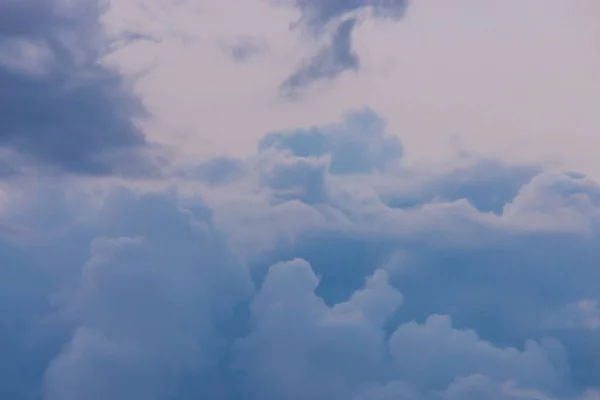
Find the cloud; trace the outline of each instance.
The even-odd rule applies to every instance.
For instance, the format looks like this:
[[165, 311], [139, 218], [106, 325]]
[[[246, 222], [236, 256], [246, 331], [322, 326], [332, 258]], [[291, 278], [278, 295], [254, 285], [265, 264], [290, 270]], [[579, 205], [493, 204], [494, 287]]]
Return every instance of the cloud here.
[[[12, 271], [2, 267], [2, 283], [15, 285], [10, 291], [3, 291], [3, 321], [15, 326], [3, 332], [14, 344], [15, 357], [3, 357], [1, 370], [6, 370], [29, 352], [32, 340], [36, 350], [39, 343], [51, 342], [28, 358], [25, 365], [31, 372], [26, 374], [17, 369], [17, 386], [25, 378], [24, 386], [43, 393], [43, 399], [116, 398], [142, 397], [161, 399], [167, 396], [190, 396], [185, 392], [194, 389], [194, 394], [221, 397], [227, 389], [226, 374], [221, 371], [220, 363], [227, 351], [227, 339], [218, 331], [229, 324], [236, 305], [251, 293], [252, 286], [244, 263], [231, 255], [224, 240], [211, 226], [209, 213], [197, 203], [193, 211], [179, 208], [174, 197], [168, 194], [136, 194], [124, 189], [109, 194], [91, 225], [82, 223], [66, 236], [56, 238], [37, 260], [38, 268], [30, 278], [7, 275]], [[15, 382], [6, 381], [0, 388], [2, 395], [16, 393]], [[50, 288], [38, 289], [36, 281], [43, 278], [42, 272], [49, 274]], [[44, 257], [55, 252], [63, 255], [59, 264]], [[42, 339], [57, 326], [59, 333], [50, 339]], [[44, 296], [51, 300], [44, 308]], [[20, 262], [14, 269], [27, 267]], [[88, 242], [88, 248], [78, 248]]]
[[399, 140], [395, 137], [386, 135], [385, 123], [371, 108], [347, 113], [341, 123], [307, 129], [300, 129], [293, 131], [267, 134], [259, 143], [259, 151], [264, 151], [269, 148], [284, 149], [289, 150], [294, 155], [300, 157], [319, 157], [328, 155], [330, 159], [329, 171], [335, 175], [366, 173], [385, 170], [388, 166], [399, 160], [403, 154], [403, 149]]
[[4, 240], [0, 238], [0, 251], [3, 261], [0, 274], [0, 341], [3, 355], [0, 361], [0, 396], [7, 398], [29, 399], [40, 395], [36, 387], [45, 368], [46, 355], [58, 349], [48, 339], [54, 333], [48, 328], [42, 333], [36, 333], [35, 329], [39, 327], [35, 320], [49, 312], [46, 296], [50, 294], [51, 288], [46, 271], [38, 267], [27, 253], [11, 245]]
[[250, 60], [250, 59], [264, 54], [268, 49], [267, 43], [259, 38], [243, 36], [231, 41], [223, 44], [224, 49], [236, 62], [244, 62]]
[[591, 299], [583, 299], [567, 306], [561, 312], [557, 312], [549, 316], [548, 323], [549, 328], [557, 329], [578, 330], [586, 330], [595, 331], [600, 330], [600, 309], [598, 306], [598, 301]]
[[296, 6], [302, 13], [301, 23], [302, 23], [312, 30], [319, 31], [324, 28], [327, 24], [347, 14], [368, 8], [372, 9], [375, 15], [379, 17], [392, 18], [398, 18], [402, 16], [405, 11], [408, 4], [407, 0], [327, 0], [323, 1], [313, 0], [294, 0]]
[[[459, 167], [447, 173], [442, 173], [438, 177], [415, 184], [422, 185], [417, 192], [413, 187], [405, 188], [391, 187], [384, 190], [383, 200], [391, 207], [396, 208], [409, 208], [432, 202], [450, 202], [465, 198], [479, 211], [501, 214], [506, 204], [510, 203], [516, 196], [521, 188], [542, 171], [539, 167], [523, 165], [507, 165], [496, 160], [476, 160], [465, 167]], [[409, 178], [413, 174], [407, 174]]]
[[209, 160], [197, 166], [191, 171], [185, 171], [189, 177], [203, 181], [211, 185], [219, 185], [229, 183], [238, 179], [241, 178], [244, 172], [242, 162], [236, 159], [228, 157], [218, 157]]
[[[313, 293], [319, 283], [309, 264], [301, 259], [272, 266], [252, 305], [253, 329], [249, 336], [237, 343], [246, 379], [246, 398], [292, 398], [339, 399], [352, 398], [352, 393], [359, 393], [354, 399], [398, 398], [393, 396], [407, 395], [415, 399], [424, 398], [417, 394], [433, 394], [437, 390], [447, 391], [446, 398], [457, 398], [458, 393], [473, 392], [483, 389], [496, 395], [501, 394], [500, 388], [494, 388], [493, 381], [502, 382], [514, 379], [516, 384], [546, 389], [561, 386], [565, 378], [562, 374], [565, 370], [563, 350], [556, 342], [527, 343], [524, 350], [500, 348], [479, 339], [474, 332], [453, 329], [447, 316], [432, 316], [422, 325], [411, 322], [399, 326], [386, 343], [383, 326], [402, 302], [402, 295], [388, 284], [386, 272], [378, 271], [366, 281], [365, 288], [356, 291], [348, 301], [329, 307]], [[369, 385], [387, 376], [394, 376], [407, 384], [391, 382], [381, 389], [374, 389]], [[391, 364], [386, 354], [389, 346]]]
[[515, 380], [520, 386], [540, 388], [545, 390], [558, 388], [565, 383], [566, 376], [562, 376], [566, 365], [554, 365], [553, 358], [564, 362], [563, 350], [556, 342], [543, 343], [527, 342], [523, 350], [499, 348], [478, 338], [476, 332], [453, 329], [449, 317], [434, 315], [427, 318], [424, 324], [408, 323], [400, 326], [390, 337], [390, 349], [395, 369], [400, 376], [420, 388], [441, 389], [448, 387], [456, 378], [476, 374], [481, 374], [497, 381]]
[[379, 272], [367, 280], [365, 288], [357, 292], [346, 302], [331, 308], [313, 293], [319, 283], [309, 264], [302, 260], [294, 260], [272, 266], [252, 304], [251, 309], [254, 328], [248, 337], [237, 342], [240, 367], [244, 372], [244, 388], [247, 398], [288, 398], [341, 399], [358, 390], [364, 383], [382, 373], [386, 353], [382, 324], [402, 301], [402, 295], [389, 286], [384, 272]]
[[[342, 123], [266, 135], [254, 157], [246, 159], [218, 159], [189, 174], [168, 182], [177, 189], [122, 183], [103, 186], [82, 180], [41, 181], [42, 187], [15, 186], [2, 205], [5, 223], [37, 235], [16, 240], [12, 235], [2, 236], [2, 297], [3, 342], [12, 346], [0, 363], [2, 395], [26, 398], [194, 398], [200, 396], [229, 399], [383, 399], [403, 396], [416, 399], [521, 398], [577, 399], [600, 385], [594, 372], [599, 355], [596, 331], [589, 330], [597, 298], [597, 185], [581, 174], [534, 173], [530, 167], [504, 165], [499, 161], [481, 161], [446, 172], [419, 171], [402, 164], [402, 144], [385, 136], [385, 123], [372, 111], [349, 112]], [[416, 199], [409, 206], [387, 204], [390, 192]], [[474, 207], [495, 200], [495, 213]], [[262, 244], [245, 252], [243, 242]], [[586, 313], [574, 315], [574, 303]], [[221, 179], [235, 170], [235, 179]]]
[[[352, 50], [360, 59], [360, 69], [301, 91], [295, 102], [278, 97], [280, 84], [327, 44], [339, 21], [331, 21], [323, 35], [312, 36], [303, 24], [292, 30], [288, 25], [301, 19], [299, 8], [273, 6], [273, 2], [260, 0], [205, 1], [200, 8], [195, 2], [180, 2], [169, 8], [160, 0], [150, 0], [140, 9], [133, 0], [114, 1], [106, 18], [107, 29], [136, 31], [159, 39], [155, 42], [134, 42], [111, 55], [111, 63], [128, 76], [137, 76], [135, 90], [153, 114], [144, 124], [148, 137], [166, 146], [187, 163], [217, 156], [248, 157], [264, 133], [332, 121], [347, 110], [371, 106], [386, 120], [393, 133], [401, 136], [406, 150], [406, 162], [429, 166], [454, 162], [465, 151], [510, 163], [536, 164], [555, 170], [581, 170], [598, 181], [598, 165], [596, 156], [598, 116], [593, 105], [600, 87], [596, 38], [598, 7], [594, 0], [567, 3], [563, 0], [534, 1], [518, 9], [500, 0], [485, 2], [460, 0], [455, 4], [413, 0], [400, 21], [372, 17], [369, 8], [357, 12], [358, 23], [353, 32]], [[247, 36], [265, 39], [269, 46], [268, 53], [240, 64], [222, 51], [221, 43]]]
[[349, 19], [340, 24], [331, 38], [331, 42], [323, 48], [314, 56], [302, 65], [288, 78], [281, 84], [281, 90], [288, 95], [293, 95], [297, 90], [305, 87], [316, 81], [323, 80], [330, 80], [335, 78], [342, 73], [349, 70], [357, 70], [359, 67], [359, 60], [357, 55], [353, 52], [351, 35], [356, 23], [356, 19]]
[[313, 34], [320, 35], [324, 34], [331, 23], [338, 24], [333, 30], [328, 44], [323, 47], [312, 57], [306, 61], [281, 84], [281, 91], [288, 96], [295, 96], [299, 90], [303, 89], [318, 81], [335, 79], [345, 71], [356, 70], [360, 67], [359, 56], [353, 51], [352, 36], [358, 22], [357, 13], [362, 10], [371, 10], [374, 17], [397, 19], [403, 15], [407, 5], [407, 0], [340, 0], [315, 1], [311, 0], [295, 0], [295, 6], [300, 9], [302, 16], [295, 26], [303, 26]]
[[283, 201], [287, 200], [296, 199], [307, 204], [312, 204], [323, 203], [327, 201], [326, 175], [325, 173], [328, 167], [326, 162], [314, 157], [293, 157], [289, 152], [281, 154], [271, 151], [267, 151], [262, 154], [258, 169], [265, 186], [272, 189], [275, 197]]
[[[192, 399], [261, 400], [280, 399], [377, 400], [405, 398], [418, 400], [509, 399], [590, 400], [598, 397], [600, 348], [597, 326], [600, 192], [597, 182], [580, 173], [550, 171], [534, 162], [520, 163], [472, 153], [437, 169], [409, 162], [412, 154], [381, 115], [365, 107], [371, 99], [361, 97], [359, 111], [347, 111], [338, 122], [322, 122], [323, 114], [305, 112], [297, 125], [284, 118], [275, 122], [250, 155], [234, 157], [227, 153], [180, 163], [173, 174], [146, 179], [92, 179], [72, 172], [104, 174], [126, 171], [110, 157], [109, 170], [74, 168], [70, 163], [54, 164], [29, 147], [4, 146], [7, 167], [46, 163], [72, 173], [49, 176], [8, 176], [0, 184], [0, 397], [22, 399]], [[170, 73], [157, 89], [162, 99], [172, 87], [200, 85], [204, 75], [211, 75], [211, 105], [181, 99], [177, 106], [199, 114], [226, 113], [229, 120], [254, 121], [234, 111], [238, 96], [225, 93], [217, 74], [191, 64], [198, 81]], [[304, 24], [333, 28], [371, 8], [374, 15], [400, 3], [304, 2]], [[3, 48], [2, 67], [28, 79], [36, 90], [45, 87], [47, 58], [58, 56], [11, 44]], [[281, 43], [269, 36], [269, 54], [242, 65], [224, 56], [223, 69], [232, 66], [243, 82], [247, 70], [268, 68]], [[243, 22], [260, 2], [206, 4], [196, 26], [216, 17], [214, 12], [239, 4]], [[43, 43], [61, 43], [56, 37], [54, 17], [34, 13]], [[88, 66], [102, 52], [92, 45], [92, 58], [66, 55], [65, 66]], [[67, 14], [67, 32], [99, 28]], [[52, 50], [88, 49], [92, 37], [81, 34], [82, 47], [56, 45]], [[417, 132], [428, 146], [439, 144], [428, 130]], [[95, 156], [124, 148], [101, 143]], [[121, 105], [119, 96], [107, 98], [107, 109]], [[427, 118], [435, 119], [444, 112], [430, 106]], [[164, 38], [143, 45], [151, 54]], [[222, 42], [207, 40], [214, 44], [214, 53], [223, 56]], [[283, 116], [291, 103], [273, 105]], [[65, 9], [85, 16], [86, 6]], [[119, 75], [95, 64], [95, 68], [119, 79]], [[7, 22], [0, 29], [25, 29]], [[180, 50], [192, 56], [195, 43]], [[82, 120], [65, 113], [68, 124]], [[143, 152], [144, 141], [131, 146]], [[221, 37], [239, 37], [238, 30]], [[51, 8], [60, 3], [39, 3]], [[254, 79], [252, 88], [263, 87]]]
[[[344, 301], [360, 288], [365, 277], [381, 267], [389, 271], [391, 282], [408, 300], [395, 317], [395, 323], [424, 320], [433, 314], [449, 314], [460, 329], [473, 327], [482, 338], [498, 345], [519, 348], [529, 339], [542, 340], [547, 336], [556, 337], [568, 347], [566, 352], [574, 381], [580, 385], [599, 385], [589, 372], [595, 364], [595, 358], [584, 350], [598, 345], [591, 335], [582, 342], [582, 330], [559, 331], [547, 325], [548, 315], [564, 315], [564, 306], [599, 296], [589, 283], [595, 279], [597, 228], [596, 184], [578, 173], [554, 174], [540, 173], [538, 167], [505, 165], [496, 160], [476, 160], [472, 165], [451, 171], [421, 174], [400, 165], [386, 171], [384, 179], [374, 174], [362, 180], [364, 170], [346, 171], [341, 176], [330, 169], [321, 180], [320, 190], [328, 193], [328, 203], [316, 205], [302, 196], [290, 198], [288, 205], [279, 204], [269, 212], [269, 226], [294, 225], [298, 227], [291, 240], [273, 241], [255, 257], [257, 267], [266, 262], [300, 257], [309, 261], [320, 279], [315, 292], [331, 305]], [[317, 127], [301, 133], [267, 135], [259, 148], [281, 151], [290, 162], [290, 151], [299, 162], [309, 157], [329, 159], [332, 166], [337, 146], [327, 151], [328, 138]], [[244, 236], [243, 231], [233, 232], [238, 225], [231, 207], [240, 208], [237, 203], [217, 206], [216, 214], [230, 234]], [[257, 212], [258, 220], [243, 219], [254, 242], [266, 216]], [[389, 205], [390, 193], [412, 200]], [[362, 165], [360, 152], [355, 159], [357, 165]], [[284, 209], [295, 217], [280, 214]], [[297, 200], [312, 207], [299, 206]]]
[[9, 154], [14, 153], [25, 166], [40, 166], [81, 174], [148, 173], [152, 159], [145, 152], [148, 143], [134, 121], [144, 113], [140, 102], [128, 92], [122, 76], [102, 65], [102, 58], [107, 49], [98, 19], [101, 13], [100, 4], [93, 0], [72, 6], [61, 0], [33, 0], [28, 2], [8, 1], [1, 4], [0, 29], [0, 101], [3, 110], [0, 119], [0, 147]]

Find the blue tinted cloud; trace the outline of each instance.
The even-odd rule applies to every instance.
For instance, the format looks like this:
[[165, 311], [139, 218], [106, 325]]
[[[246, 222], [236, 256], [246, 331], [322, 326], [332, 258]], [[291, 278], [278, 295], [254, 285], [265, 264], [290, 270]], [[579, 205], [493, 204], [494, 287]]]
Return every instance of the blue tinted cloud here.
[[358, 11], [362, 9], [372, 9], [376, 17], [391, 18], [395, 19], [401, 17], [404, 13], [408, 4], [408, 0], [325, 0], [321, 1], [317, 0], [295, 0], [296, 7], [301, 11], [302, 15], [301, 23], [305, 24], [309, 28], [317, 32], [323, 29], [329, 23], [347, 14]]
[[[216, 157], [153, 187], [146, 182], [97, 183], [78, 177], [39, 178], [32, 186], [16, 179], [2, 182], [0, 225], [0, 399], [88, 399], [381, 400], [547, 399], [596, 400], [600, 389], [600, 300], [598, 260], [600, 256], [600, 186], [579, 173], [545, 173], [542, 168], [483, 159], [472, 165], [429, 175], [402, 164], [403, 146], [376, 113], [369, 109], [345, 114], [342, 122], [267, 134], [259, 143], [257, 153], [246, 159]], [[130, 120], [140, 105], [123, 90], [121, 77], [95, 63], [104, 52], [93, 1], [63, 9], [63, 1], [35, 0], [0, 4], [0, 104], [6, 112], [0, 112], [1, 175], [17, 174], [29, 165], [45, 165], [73, 173], [104, 174], [146, 170], [144, 138]], [[298, 1], [304, 26], [313, 33], [331, 28], [340, 35], [307, 73], [305, 82], [334, 76], [352, 61], [351, 33], [359, 11], [369, 6], [377, 17], [401, 17], [404, 1]]]
[[146, 145], [145, 138], [134, 123], [134, 119], [142, 115], [142, 105], [126, 91], [122, 77], [99, 63], [108, 43], [103, 39], [98, 20], [101, 6], [95, 1], [84, 1], [71, 6], [60, 0], [5, 1], [0, 7], [0, 146], [10, 154], [14, 153], [21, 164], [40, 165], [75, 173], [93, 174], [130, 173], [147, 173], [152, 164], [143, 151]]
[[423, 184], [418, 191], [411, 190], [406, 192], [390, 188], [390, 192], [384, 198], [387, 205], [396, 208], [409, 208], [432, 202], [450, 202], [462, 199], [467, 199], [477, 209], [484, 212], [493, 212], [497, 214], [501, 214], [505, 205], [511, 201], [518, 193], [520, 189], [541, 171], [536, 166], [518, 166], [506, 165], [496, 160], [480, 160], [474, 165], [449, 172]]
[[331, 42], [297, 69], [287, 80], [283, 82], [281, 88], [283, 92], [292, 95], [299, 89], [307, 86], [316, 81], [323, 80], [330, 80], [335, 78], [342, 73], [349, 70], [357, 70], [359, 67], [359, 60], [352, 48], [352, 33], [357, 20], [350, 19], [340, 24], [332, 36]]
[[405, 168], [400, 140], [387, 134], [384, 122], [371, 110], [347, 114], [341, 123], [265, 135], [255, 155], [247, 159], [218, 158], [177, 177], [187, 181], [168, 190], [128, 184], [99, 188], [83, 180], [40, 180], [35, 188], [13, 186], [19, 197], [3, 208], [0, 236], [0, 351], [0, 397], [22, 399], [180, 399], [213, 398], [233, 400], [298, 399], [380, 400], [403, 398], [419, 400], [500, 399], [592, 399], [600, 385], [597, 373], [600, 344], [598, 335], [600, 186], [580, 174], [540, 173], [540, 169], [488, 160], [432, 175]]
[[[14, 291], [4, 292], [2, 320], [9, 322], [19, 319], [25, 321], [5, 333], [15, 344], [12, 357], [2, 359], [3, 370], [14, 368], [13, 363], [24, 357], [29, 361], [19, 378], [47, 399], [112, 398], [116, 399], [139, 398], [160, 399], [171, 396], [193, 396], [224, 397], [227, 390], [227, 374], [220, 369], [221, 359], [226, 357], [228, 341], [218, 330], [230, 325], [235, 306], [251, 293], [252, 287], [244, 264], [230, 253], [222, 236], [211, 227], [210, 215], [201, 204], [196, 204], [194, 211], [178, 207], [176, 198], [172, 194], [136, 195], [124, 189], [109, 196], [92, 224], [80, 224], [65, 236], [59, 236], [46, 246], [39, 248], [37, 277], [34, 269], [27, 278], [25, 270], [15, 277], [3, 265], [1, 282], [14, 285]], [[32, 341], [35, 346], [58, 325], [59, 332], [46, 347], [30, 356]], [[42, 276], [45, 271], [49, 282], [57, 282], [53, 287], [35, 288]], [[1, 385], [0, 392], [6, 396], [17, 389], [12, 381]], [[44, 259], [51, 253], [63, 261]], [[28, 267], [22, 262], [13, 267]], [[87, 243], [82, 252], [76, 248]]]
[[241, 36], [228, 43], [224, 43], [223, 46], [224, 50], [237, 62], [244, 62], [249, 60], [254, 57], [262, 55], [268, 50], [267, 42], [259, 38], [246, 36]]
[[279, 153], [271, 151], [267, 151], [262, 154], [258, 168], [261, 178], [265, 186], [272, 189], [274, 197], [279, 200], [289, 200], [296, 199], [308, 204], [324, 203], [327, 199], [326, 176], [327, 165], [324, 161], [314, 157], [294, 157], [288, 152]]
[[210, 160], [197, 166], [193, 170], [186, 174], [191, 177], [207, 183], [210, 185], [217, 186], [237, 180], [243, 175], [243, 166], [242, 162], [233, 158], [225, 157], [218, 157]]
[[385, 170], [386, 167], [400, 159], [403, 153], [402, 145], [396, 137], [387, 135], [385, 129], [385, 123], [373, 110], [367, 109], [346, 114], [341, 124], [305, 129], [299, 129], [294, 131], [268, 134], [259, 143], [259, 151], [264, 151], [269, 148], [284, 149], [288, 150], [297, 157], [319, 157], [328, 156], [330, 160], [329, 171], [335, 175], [366, 173]]
[[358, 15], [362, 10], [371, 11], [371, 15], [377, 18], [399, 19], [403, 16], [408, 4], [407, 0], [295, 0], [294, 4], [301, 11], [301, 18], [294, 26], [303, 28], [313, 35], [321, 36], [325, 34], [330, 34], [329, 43], [301, 65], [281, 84], [281, 91], [288, 96], [296, 96], [299, 91], [318, 81], [335, 79], [344, 72], [359, 69], [360, 64], [359, 57], [354, 52], [352, 46], [352, 35], [358, 22]]
[[300, 259], [272, 266], [251, 306], [254, 328], [248, 337], [237, 342], [237, 349], [240, 365], [246, 372], [242, 392], [250, 399], [289, 397], [293, 398], [336, 399], [348, 398], [370, 380], [375, 379], [384, 372], [386, 349], [382, 327], [386, 319], [402, 301], [402, 295], [388, 285], [385, 273], [381, 272], [368, 279], [365, 287], [346, 302], [331, 308], [313, 293], [319, 283], [309, 264]]

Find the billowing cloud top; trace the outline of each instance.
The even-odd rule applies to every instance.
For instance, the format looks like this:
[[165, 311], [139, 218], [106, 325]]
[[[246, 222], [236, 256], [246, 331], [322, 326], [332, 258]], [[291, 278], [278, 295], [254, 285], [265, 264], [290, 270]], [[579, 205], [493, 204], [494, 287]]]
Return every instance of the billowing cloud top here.
[[[306, 104], [279, 97], [281, 74], [272, 77], [270, 88], [278, 118], [246, 154], [195, 154], [187, 143], [157, 132], [165, 110], [145, 95], [151, 86], [126, 87], [127, 66], [109, 63], [107, 57], [126, 57], [105, 51], [111, 18], [121, 14], [137, 30], [132, 11], [114, 4], [109, 14], [102, 14], [94, 2], [33, 1], [0, 4], [0, 90], [0, 125], [1, 153], [7, 171], [0, 182], [0, 398], [20, 400], [142, 399], [305, 400], [596, 400], [600, 398], [600, 185], [583, 173], [553, 170], [534, 160], [522, 162], [462, 150], [451, 163], [411, 163], [409, 146], [374, 106], [354, 107], [326, 121], [305, 111]], [[389, 23], [400, 24], [405, 2], [297, 1], [285, 13], [275, 5], [261, 5], [281, 17], [284, 28], [300, 14], [305, 27], [357, 29], [359, 22], [386, 16]], [[256, 33], [236, 31], [214, 35], [212, 55], [237, 75], [264, 68], [263, 60], [282, 43], [265, 41]], [[169, 169], [150, 162], [150, 137], [169, 151]], [[166, 96], [173, 87], [194, 86], [175, 73], [155, 83]], [[219, 113], [244, 98], [214, 96], [210, 112]], [[138, 42], [124, 45], [137, 57], [157, 48]], [[168, 25], [162, 40], [193, 41]], [[142, 104], [153, 123], [143, 130], [136, 120]], [[140, 32], [161, 36], [155, 16]], [[302, 123], [284, 118], [291, 109], [303, 109]], [[218, 13], [220, 5], [206, 1], [199, 13]], [[179, 12], [167, 7], [160, 15]], [[194, 8], [183, 4], [186, 16]], [[183, 99], [177, 109], [190, 106]], [[441, 110], [430, 109], [431, 119]]]

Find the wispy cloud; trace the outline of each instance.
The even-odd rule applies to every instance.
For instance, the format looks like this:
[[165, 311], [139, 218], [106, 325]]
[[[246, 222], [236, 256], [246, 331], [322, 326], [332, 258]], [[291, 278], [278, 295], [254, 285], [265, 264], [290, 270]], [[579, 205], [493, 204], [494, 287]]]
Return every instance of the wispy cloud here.
[[350, 19], [340, 24], [337, 28], [331, 39], [331, 43], [319, 51], [315, 56], [308, 60], [286, 80], [282, 84], [281, 90], [288, 95], [292, 95], [299, 90], [309, 85], [313, 82], [326, 79], [333, 79], [345, 71], [351, 70], [355, 70], [359, 68], [359, 60], [357, 55], [353, 52], [351, 34], [356, 23], [356, 19]]
[[[354, 29], [358, 22], [357, 13], [364, 10], [370, 11], [374, 17], [398, 19], [403, 15], [407, 6], [407, 0], [373, 0], [329, 0], [325, 1], [303, 0], [297, 0], [295, 3], [302, 15], [301, 19], [293, 26], [301, 26], [308, 30], [312, 35], [323, 35], [331, 31], [330, 42], [322, 48], [311, 58], [302, 65], [286, 80], [282, 84], [281, 89], [285, 95], [292, 95], [318, 81], [334, 79], [345, 71], [356, 70], [360, 67], [359, 56], [353, 51], [352, 40]], [[331, 29], [331, 24], [336, 27]]]
[[261, 55], [268, 51], [268, 45], [265, 40], [254, 37], [243, 36], [222, 44], [225, 51], [237, 62], [244, 62]]

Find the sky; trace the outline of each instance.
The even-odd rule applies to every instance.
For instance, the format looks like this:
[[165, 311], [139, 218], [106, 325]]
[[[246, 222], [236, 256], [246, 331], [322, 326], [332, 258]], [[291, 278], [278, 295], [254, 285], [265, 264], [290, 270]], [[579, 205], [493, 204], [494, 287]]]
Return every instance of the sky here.
[[80, 0], [0, 0], [0, 398], [20, 400], [192, 400], [600, 400], [600, 162], [596, 156], [600, 118], [600, 4], [594, 0]]

